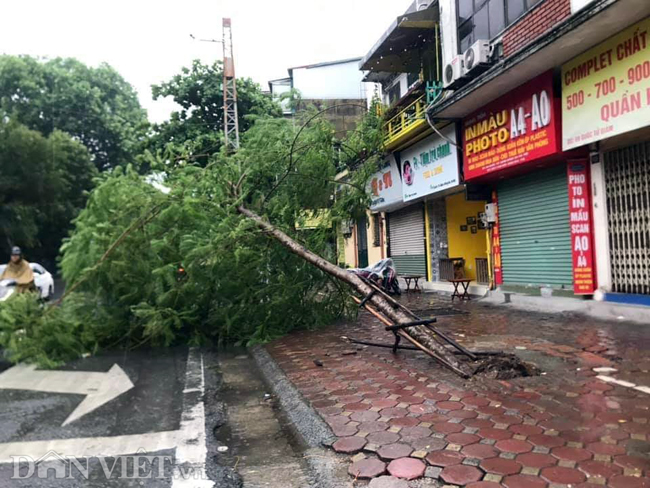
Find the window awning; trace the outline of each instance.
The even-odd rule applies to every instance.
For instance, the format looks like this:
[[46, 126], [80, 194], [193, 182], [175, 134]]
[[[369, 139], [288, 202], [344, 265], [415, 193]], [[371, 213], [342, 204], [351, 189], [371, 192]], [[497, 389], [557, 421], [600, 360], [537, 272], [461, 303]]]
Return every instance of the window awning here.
[[437, 1], [431, 4], [427, 9], [409, 12], [397, 18], [365, 57], [360, 61], [360, 69], [368, 72], [364, 81], [381, 81], [386, 78], [385, 73], [417, 73], [420, 69], [420, 55], [417, 48], [426, 43], [431, 41], [433, 29], [439, 21], [439, 10]]

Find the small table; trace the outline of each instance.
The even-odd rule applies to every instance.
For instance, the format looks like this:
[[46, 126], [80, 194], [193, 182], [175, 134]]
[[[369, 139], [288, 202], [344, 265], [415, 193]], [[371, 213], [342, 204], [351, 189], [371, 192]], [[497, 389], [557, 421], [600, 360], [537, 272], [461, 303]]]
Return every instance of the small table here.
[[[468, 293], [468, 288], [471, 280], [467, 279], [453, 279], [447, 281], [451, 282], [454, 286], [454, 291], [451, 296], [452, 302], [453, 302], [455, 297], [457, 297], [461, 300], [470, 300], [470, 297]], [[463, 291], [459, 293], [459, 285], [462, 285]]]
[[[421, 288], [420, 288], [418, 283], [420, 278], [424, 277], [420, 275], [403, 275], [405, 276], [400, 276], [405, 280], [407, 287], [406, 291], [407, 293], [411, 291], [416, 292], [421, 292]], [[413, 280], [414, 286], [412, 291], [410, 287]]]

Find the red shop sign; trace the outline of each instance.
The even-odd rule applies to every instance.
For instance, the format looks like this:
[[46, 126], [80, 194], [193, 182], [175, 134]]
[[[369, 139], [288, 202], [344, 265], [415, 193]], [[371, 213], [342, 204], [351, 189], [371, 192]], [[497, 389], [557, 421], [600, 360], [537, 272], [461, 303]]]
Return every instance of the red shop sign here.
[[500, 228], [499, 222], [498, 199], [497, 191], [492, 191], [492, 203], [495, 204], [496, 212], [496, 220], [492, 228], [492, 248], [493, 260], [494, 280], [496, 285], [500, 285], [503, 284], [502, 264], [501, 257]]
[[463, 121], [463, 160], [465, 181], [555, 154], [560, 151], [558, 134], [559, 124], [556, 115], [556, 102], [553, 92], [553, 72], [549, 71], [494, 101], [473, 114]]
[[597, 286], [593, 245], [593, 223], [590, 193], [590, 169], [587, 160], [568, 160], [568, 182], [571, 237], [573, 264], [573, 272], [574, 294], [593, 294]]

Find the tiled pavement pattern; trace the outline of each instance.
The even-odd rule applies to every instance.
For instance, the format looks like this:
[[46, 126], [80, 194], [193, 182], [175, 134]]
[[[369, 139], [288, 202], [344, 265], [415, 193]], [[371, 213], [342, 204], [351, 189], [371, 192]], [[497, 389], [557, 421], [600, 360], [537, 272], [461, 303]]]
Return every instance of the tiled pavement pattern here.
[[[364, 313], [358, 321], [316, 331], [295, 333], [266, 346], [294, 384], [331, 427], [337, 439], [331, 448], [350, 457], [349, 474], [357, 480], [377, 478], [369, 486], [405, 486], [402, 481], [423, 477], [434, 478], [439, 485], [518, 488], [557, 487], [564, 486], [630, 488], [650, 486], [650, 395], [595, 379], [594, 367], [615, 366], [615, 377], [650, 387], [650, 327], [630, 324], [599, 322], [580, 317], [543, 315], [471, 303], [459, 305], [470, 313], [440, 317], [438, 325], [471, 348], [516, 352], [547, 370], [543, 376], [502, 381], [481, 379], [466, 382], [439, 367], [421, 352], [401, 351], [395, 356], [389, 349], [353, 347], [341, 339], [342, 335], [376, 341], [391, 342], [391, 337], [376, 319]], [[427, 294], [410, 299], [412, 308], [449, 308], [448, 299]]]

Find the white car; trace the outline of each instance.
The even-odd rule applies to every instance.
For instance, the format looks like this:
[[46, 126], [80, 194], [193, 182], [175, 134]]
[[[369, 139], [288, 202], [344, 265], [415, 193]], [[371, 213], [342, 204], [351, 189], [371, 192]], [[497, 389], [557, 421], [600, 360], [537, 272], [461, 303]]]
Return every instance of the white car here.
[[[54, 292], [54, 281], [52, 276], [42, 265], [35, 263], [30, 263], [30, 266], [34, 273], [34, 278], [35, 286], [38, 288], [41, 298], [46, 299], [51, 298]], [[0, 282], [0, 301], [3, 301], [13, 294], [15, 283], [4, 283], [10, 280], [4, 280], [4, 282]], [[0, 276], [4, 271], [7, 265], [0, 265]]]

